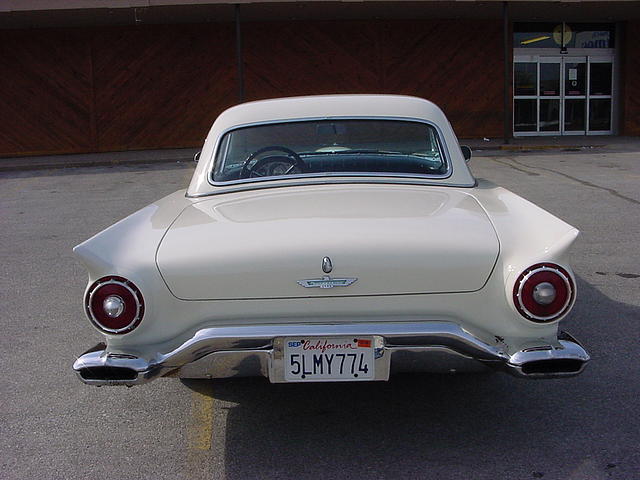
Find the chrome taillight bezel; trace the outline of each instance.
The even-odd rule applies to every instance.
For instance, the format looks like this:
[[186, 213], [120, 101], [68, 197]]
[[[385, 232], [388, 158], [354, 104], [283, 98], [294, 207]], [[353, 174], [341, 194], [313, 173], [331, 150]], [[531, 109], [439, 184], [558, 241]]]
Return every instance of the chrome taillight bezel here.
[[[520, 315], [529, 320], [536, 323], [549, 323], [557, 320], [564, 316], [570, 309], [574, 301], [575, 295], [574, 283], [571, 276], [568, 271], [559, 265], [552, 263], [539, 263], [529, 267], [520, 274], [514, 285], [513, 292], [513, 299], [514, 305]], [[540, 315], [533, 312], [525, 304], [523, 300], [523, 292], [528, 281], [541, 272], [548, 272], [558, 277], [566, 289], [566, 298], [561, 304], [560, 308], [548, 315]]]
[[[99, 279], [92, 284], [86, 292], [84, 305], [86, 314], [93, 325], [101, 331], [108, 334], [117, 335], [125, 334], [133, 330], [139, 325], [143, 318], [145, 309], [144, 300], [142, 294], [136, 285], [126, 278], [117, 276], [107, 276]], [[101, 313], [95, 311], [93, 303], [95, 296], [100, 289], [110, 285], [114, 285], [129, 293], [134, 303], [133, 307], [134, 313], [131, 320], [124, 326], [117, 328], [111, 328], [102, 322], [112, 320], [112, 319], [101, 320]]]

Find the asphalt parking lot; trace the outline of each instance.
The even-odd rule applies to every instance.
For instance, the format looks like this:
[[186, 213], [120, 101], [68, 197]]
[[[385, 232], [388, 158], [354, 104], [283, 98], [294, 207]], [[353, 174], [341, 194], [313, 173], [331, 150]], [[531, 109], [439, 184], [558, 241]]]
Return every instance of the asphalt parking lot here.
[[613, 152], [510, 155], [474, 158], [471, 165], [475, 174], [505, 186], [581, 229], [582, 235], [571, 253], [572, 263], [578, 278], [578, 302], [565, 325], [592, 353], [592, 362], [582, 376], [564, 380], [528, 381], [501, 375], [402, 375], [387, 383], [271, 385], [264, 378], [182, 382], [168, 378], [135, 388], [96, 388], [81, 384], [69, 369], [76, 356], [100, 340], [84, 317], [80, 300], [87, 277], [70, 252], [74, 245], [161, 196], [186, 187], [193, 168], [187, 163], [6, 172], [0, 174], [0, 217], [2, 221], [0, 252], [0, 368], [0, 479], [74, 479], [97, 478], [149, 479], [348, 478], [527, 479], [640, 479], [640, 354], [640, 152]]

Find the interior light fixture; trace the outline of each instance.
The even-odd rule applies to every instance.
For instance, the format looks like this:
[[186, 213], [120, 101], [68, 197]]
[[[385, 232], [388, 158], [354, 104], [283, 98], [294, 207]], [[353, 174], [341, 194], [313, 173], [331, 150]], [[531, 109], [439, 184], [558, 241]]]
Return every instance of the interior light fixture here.
[[541, 36], [537, 37], [521, 41], [521, 45], [526, 45], [549, 39], [552, 38], [549, 36]]

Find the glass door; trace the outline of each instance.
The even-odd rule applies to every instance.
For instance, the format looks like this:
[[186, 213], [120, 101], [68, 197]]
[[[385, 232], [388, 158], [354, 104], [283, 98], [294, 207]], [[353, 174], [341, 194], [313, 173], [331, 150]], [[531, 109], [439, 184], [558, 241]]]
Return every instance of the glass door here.
[[514, 136], [541, 135], [600, 135], [612, 133], [613, 61], [611, 56], [596, 57], [578, 56], [565, 57], [555, 56], [516, 56], [514, 64]]
[[513, 108], [514, 134], [527, 135], [535, 135], [539, 131], [537, 119], [538, 111], [538, 97], [537, 93], [538, 85], [538, 62], [536, 57], [522, 57], [514, 62], [514, 104]]
[[587, 74], [587, 61], [586, 57], [568, 57], [562, 58], [563, 76], [563, 128], [562, 133], [566, 135], [586, 135], [586, 129]]
[[545, 134], [550, 134], [559, 135], [561, 132], [561, 107], [562, 97], [561, 84], [561, 69], [562, 63], [560, 57], [539, 57], [539, 87], [538, 92], [539, 100], [538, 123], [539, 127], [538, 131]]
[[613, 109], [612, 98], [613, 100], [613, 58], [606, 56], [601, 57], [589, 57], [588, 82], [589, 87], [588, 92], [588, 106], [587, 110], [588, 126], [588, 135], [604, 135], [613, 133], [612, 121]]

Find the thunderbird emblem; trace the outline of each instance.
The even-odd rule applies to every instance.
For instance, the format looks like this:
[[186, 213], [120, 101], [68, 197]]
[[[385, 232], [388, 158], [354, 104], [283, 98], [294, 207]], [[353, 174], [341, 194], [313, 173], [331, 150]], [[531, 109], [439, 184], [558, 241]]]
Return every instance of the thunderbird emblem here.
[[306, 288], [323, 288], [345, 287], [350, 285], [357, 281], [357, 278], [332, 278], [328, 276], [323, 276], [322, 278], [301, 280], [297, 281], [298, 284]]
[[[357, 281], [357, 278], [332, 278], [326, 275], [316, 279], [306, 279], [297, 281], [298, 284], [306, 288], [324, 288], [345, 287], [350, 285]], [[332, 272], [333, 266], [331, 260], [327, 255], [322, 260], [322, 269], [325, 274]]]

